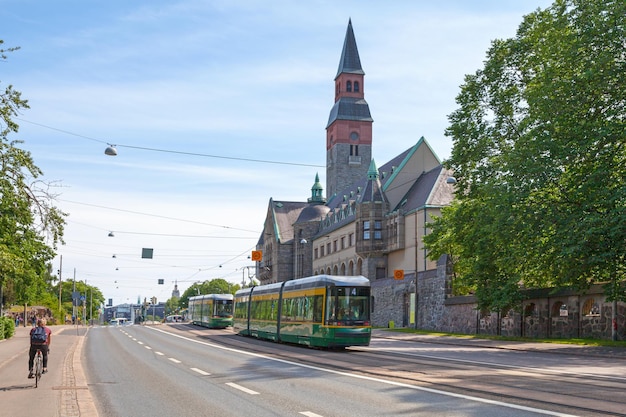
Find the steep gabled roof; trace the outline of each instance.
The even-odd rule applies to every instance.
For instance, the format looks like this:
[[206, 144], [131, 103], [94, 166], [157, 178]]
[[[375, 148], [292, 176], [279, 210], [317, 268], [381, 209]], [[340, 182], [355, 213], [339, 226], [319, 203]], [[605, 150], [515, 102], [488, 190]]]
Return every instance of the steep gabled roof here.
[[293, 225], [297, 220], [302, 210], [309, 205], [307, 204], [309, 203], [299, 202], [275, 201], [270, 198], [270, 207], [272, 220], [274, 231], [274, 241], [281, 243], [285, 243], [292, 240], [294, 237]]

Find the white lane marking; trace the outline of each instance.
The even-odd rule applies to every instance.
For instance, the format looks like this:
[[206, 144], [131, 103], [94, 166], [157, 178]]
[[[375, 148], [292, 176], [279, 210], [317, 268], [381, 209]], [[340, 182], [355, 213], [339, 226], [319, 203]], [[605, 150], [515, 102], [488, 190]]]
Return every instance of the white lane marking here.
[[409, 384], [345, 372], [309, 365], [299, 363], [277, 358], [274, 358], [263, 355], [227, 347], [193, 339], [188, 337], [172, 333], [159, 329], [151, 327], [147, 327], [147, 329], [163, 333], [167, 335], [199, 344], [230, 352], [246, 355], [295, 366], [348, 377], [376, 382], [389, 385], [442, 395], [461, 399], [531, 412], [559, 417], [578, 417], [578, 416], [530, 407], [477, 397], [424, 387], [411, 385]]
[[177, 359], [173, 358], [169, 357], [171, 358], [167, 358], [171, 361], [175, 363], [181, 363], [181, 361]]
[[322, 417], [322, 416], [309, 411], [303, 411], [305, 412], [300, 412], [298, 413], [308, 417]]
[[226, 383], [226, 385], [252, 395], [258, 395], [259, 393], [255, 391], [249, 389], [234, 383]]
[[197, 368], [190, 368], [191, 370], [205, 376], [207, 376], [211, 374], [207, 372]]
[[151, 350], [152, 348], [149, 346], [145, 345], [144, 347], [147, 349]]
[[137, 341], [138, 344], [142, 345], [145, 344], [141, 341]]
[[164, 355], [164, 353], [157, 351], [155, 351], [155, 354], [162, 356]]

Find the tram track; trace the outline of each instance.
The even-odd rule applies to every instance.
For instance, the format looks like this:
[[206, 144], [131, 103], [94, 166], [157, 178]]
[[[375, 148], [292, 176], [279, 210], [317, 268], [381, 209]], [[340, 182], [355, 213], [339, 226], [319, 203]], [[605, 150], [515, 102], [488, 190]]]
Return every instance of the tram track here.
[[[580, 375], [570, 372], [527, 367], [517, 367], [505, 364], [478, 362], [448, 358], [435, 358], [431, 356], [381, 350], [372, 351], [368, 348], [349, 348], [343, 351], [311, 349], [305, 347], [274, 343], [240, 336], [230, 333], [200, 330], [191, 332], [198, 337], [225, 346], [316, 367], [323, 367], [337, 371], [347, 372], [374, 378], [385, 379], [415, 386], [497, 401], [504, 401], [519, 405], [539, 408], [568, 414], [586, 416], [626, 416], [626, 379], [587, 374]], [[188, 334], [196, 327], [187, 327], [180, 332]]]

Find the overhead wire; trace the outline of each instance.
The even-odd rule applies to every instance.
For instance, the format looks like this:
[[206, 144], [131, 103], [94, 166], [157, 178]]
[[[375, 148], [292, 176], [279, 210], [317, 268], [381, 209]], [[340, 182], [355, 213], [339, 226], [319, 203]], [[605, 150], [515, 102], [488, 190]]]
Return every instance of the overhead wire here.
[[237, 157], [191, 152], [138, 146], [116, 143], [115, 144], [101, 139], [94, 138], [43, 124], [16, 117], [15, 119], [31, 124], [59, 132], [81, 138], [93, 141], [115, 147], [120, 147], [147, 151], [167, 153], [195, 156], [219, 159], [233, 160], [238, 161], [260, 163], [282, 165], [301, 166], [306, 167], [325, 168], [325, 165], [299, 163], [295, 162], [277, 161], [261, 159]]

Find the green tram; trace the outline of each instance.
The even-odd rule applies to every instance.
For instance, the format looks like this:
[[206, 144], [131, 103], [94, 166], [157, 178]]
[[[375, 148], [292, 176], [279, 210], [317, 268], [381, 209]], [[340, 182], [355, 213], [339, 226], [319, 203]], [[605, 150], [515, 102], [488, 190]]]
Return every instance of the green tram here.
[[189, 298], [188, 311], [188, 316], [193, 324], [204, 326], [210, 328], [225, 328], [233, 325], [233, 302], [234, 298], [232, 294], [208, 294], [191, 297]]
[[360, 276], [341, 276], [319, 275], [310, 277], [243, 289], [236, 292], [233, 328], [238, 334], [279, 342], [301, 344], [313, 347], [334, 348], [341, 348], [349, 346], [368, 346], [371, 338], [370, 303], [370, 283], [367, 278]]

